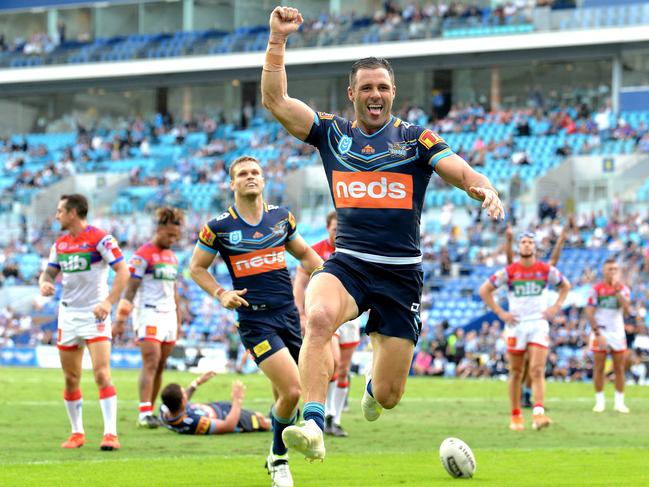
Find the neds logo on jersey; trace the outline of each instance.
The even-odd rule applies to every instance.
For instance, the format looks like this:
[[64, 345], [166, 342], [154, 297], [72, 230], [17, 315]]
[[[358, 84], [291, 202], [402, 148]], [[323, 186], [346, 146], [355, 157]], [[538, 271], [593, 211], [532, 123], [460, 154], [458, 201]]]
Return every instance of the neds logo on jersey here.
[[413, 182], [412, 175], [389, 172], [351, 172], [333, 171], [332, 177], [334, 202], [337, 208], [365, 208], [388, 209], [412, 209]]
[[230, 261], [235, 277], [244, 277], [281, 269], [286, 268], [285, 259], [285, 252], [283, 247], [275, 247], [243, 254], [230, 256]]

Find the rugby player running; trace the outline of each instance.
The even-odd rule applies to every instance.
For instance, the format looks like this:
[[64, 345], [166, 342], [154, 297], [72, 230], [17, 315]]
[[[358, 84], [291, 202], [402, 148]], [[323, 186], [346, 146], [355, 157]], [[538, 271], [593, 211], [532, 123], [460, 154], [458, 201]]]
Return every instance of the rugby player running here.
[[303, 453], [308, 460], [324, 459], [324, 406], [328, 382], [334, 370], [330, 344], [331, 337], [340, 324], [356, 318], [363, 310], [371, 309], [366, 329], [372, 340], [373, 362], [362, 401], [363, 414], [368, 421], [377, 420], [382, 410], [394, 408], [401, 399], [421, 326], [419, 311], [423, 280], [420, 245], [420, 217], [427, 185], [433, 172], [482, 203], [489, 216], [497, 220], [505, 216], [502, 203], [487, 178], [476, 172], [434, 132], [393, 117], [391, 111], [396, 92], [393, 69], [387, 60], [378, 58], [361, 59], [352, 65], [347, 96], [354, 106], [356, 121], [351, 121], [323, 112], [315, 112], [304, 103], [288, 96], [284, 57], [287, 37], [299, 28], [303, 20], [297, 9], [277, 6], [270, 15], [270, 35], [261, 79], [262, 103], [293, 136], [319, 148], [338, 218], [336, 252], [311, 279], [306, 296], [306, 331], [299, 363], [304, 401], [304, 426], [292, 426], [284, 430], [283, 437], [287, 445]]
[[[232, 162], [229, 171], [235, 203], [219, 216], [209, 221], [203, 228], [191, 259], [190, 267], [192, 279], [205, 291], [227, 309], [237, 310], [240, 336], [243, 344], [250, 352], [261, 370], [271, 381], [276, 401], [272, 409], [273, 440], [266, 464], [274, 487], [292, 487], [293, 483], [288, 464], [287, 449], [282, 439], [282, 431], [297, 420], [297, 407], [301, 392], [297, 362], [302, 341], [299, 315], [295, 305], [291, 281], [285, 262], [285, 251], [291, 253], [309, 273], [322, 264], [322, 260], [298, 233], [295, 218], [286, 208], [268, 205], [263, 200], [264, 181], [262, 168], [258, 160], [250, 156], [241, 156]], [[223, 288], [208, 271], [217, 253], [221, 254], [231, 276], [234, 288], [230, 291]]]

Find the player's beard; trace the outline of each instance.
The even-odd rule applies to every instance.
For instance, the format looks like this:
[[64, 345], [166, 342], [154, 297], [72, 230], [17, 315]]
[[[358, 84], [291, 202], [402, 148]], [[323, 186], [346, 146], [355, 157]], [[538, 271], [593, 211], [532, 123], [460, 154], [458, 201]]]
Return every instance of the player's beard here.
[[531, 258], [535, 255], [534, 254], [533, 252], [528, 253], [530, 254], [525, 254], [521, 253], [520, 256], [522, 258]]

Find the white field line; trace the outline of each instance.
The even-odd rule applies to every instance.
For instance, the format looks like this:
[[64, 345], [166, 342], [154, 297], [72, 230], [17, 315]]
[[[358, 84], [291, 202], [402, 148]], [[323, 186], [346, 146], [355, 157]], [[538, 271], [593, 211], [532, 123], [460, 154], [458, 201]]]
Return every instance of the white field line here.
[[[471, 397], [467, 398], [453, 397], [434, 397], [428, 398], [414, 397], [410, 398], [406, 397], [401, 400], [401, 403], [494, 403], [507, 402], [506, 395], [501, 398], [489, 398]], [[63, 399], [59, 400], [19, 400], [15, 401], [11, 400], [0, 400], [0, 405], [5, 406], [57, 406], [63, 404]], [[595, 400], [591, 397], [564, 398], [550, 397], [545, 400], [546, 403], [589, 403]], [[256, 398], [252, 399], [245, 399], [244, 404], [263, 404], [272, 404], [272, 399]], [[634, 403], [647, 402], [647, 398], [636, 398], [626, 396], [624, 402]], [[119, 399], [117, 404], [134, 405], [140, 403], [136, 400], [123, 400]], [[94, 399], [86, 399], [87, 403], [94, 402]]]

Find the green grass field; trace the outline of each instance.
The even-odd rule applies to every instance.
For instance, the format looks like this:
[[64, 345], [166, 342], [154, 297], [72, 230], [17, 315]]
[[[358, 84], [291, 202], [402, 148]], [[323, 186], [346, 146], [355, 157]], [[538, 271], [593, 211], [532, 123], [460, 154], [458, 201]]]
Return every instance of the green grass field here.
[[[627, 391], [627, 404], [633, 411], [626, 417], [610, 410], [598, 416], [591, 412], [593, 401], [591, 384], [549, 384], [547, 407], [555, 423], [548, 429], [537, 433], [530, 428], [530, 413], [526, 410], [527, 430], [521, 433], [509, 432], [505, 382], [491, 381], [456, 381], [420, 378], [410, 378], [404, 401], [395, 409], [385, 413], [375, 424], [363, 421], [359, 405], [363, 379], [354, 378], [349, 410], [342, 418], [350, 437], [328, 439], [325, 463], [309, 464], [295, 454], [290, 461], [296, 487], [329, 486], [437, 486], [468, 482], [480, 486], [649, 486], [649, 388], [630, 386]], [[84, 422], [88, 441], [83, 448], [71, 451], [58, 448], [70, 430], [62, 401], [63, 380], [60, 370], [0, 369], [0, 486], [44, 485], [51, 486], [89, 485], [104, 486], [270, 486], [270, 481], [263, 466], [272, 436], [268, 433], [199, 437], [181, 436], [163, 429], [142, 431], [134, 427], [137, 407], [136, 372], [116, 371], [113, 376], [118, 389], [120, 452], [100, 452], [98, 447], [102, 431], [97, 391], [88, 372], [84, 377]], [[477, 460], [477, 474], [471, 481], [451, 479], [441, 466], [437, 451], [442, 439], [455, 435], [471, 445]], [[245, 408], [268, 411], [272, 397], [266, 379], [258, 375], [242, 377], [247, 386]], [[196, 393], [195, 400], [228, 400], [231, 375], [214, 378]], [[166, 373], [166, 380], [187, 383], [194, 377], [185, 373]], [[612, 385], [607, 386], [607, 407], [612, 405]]]

